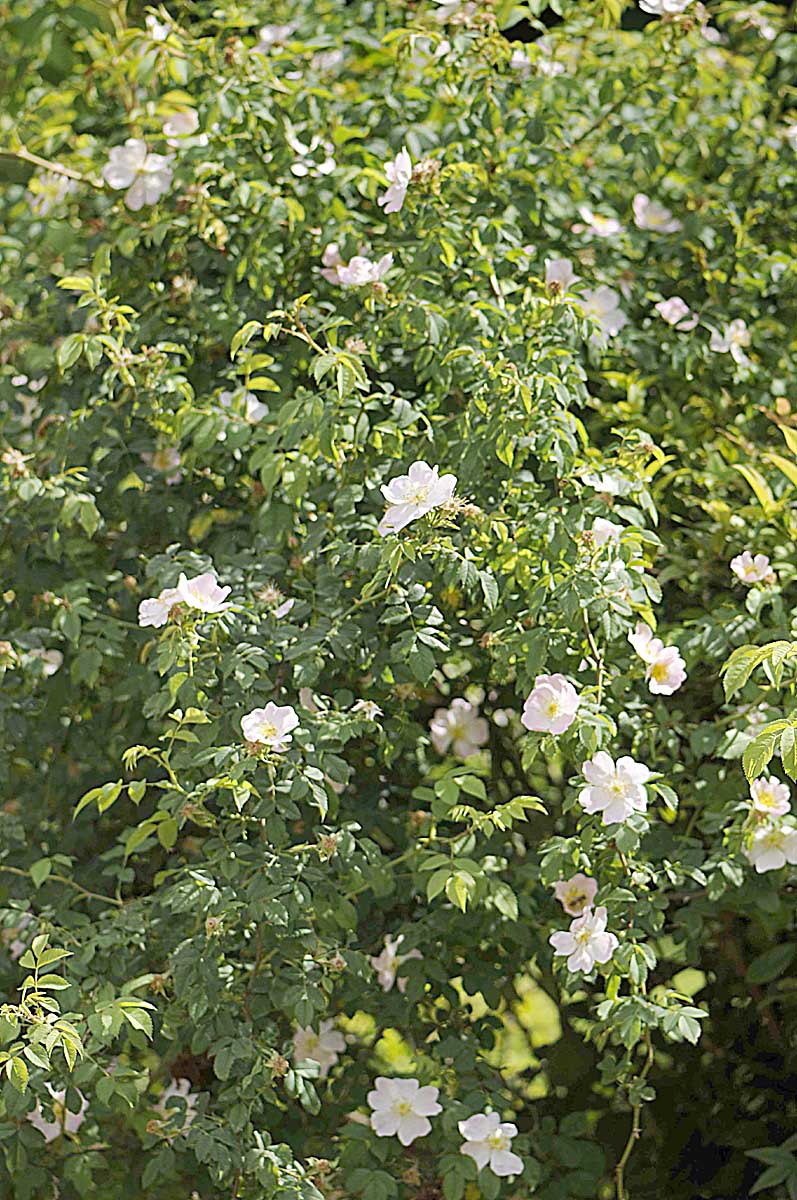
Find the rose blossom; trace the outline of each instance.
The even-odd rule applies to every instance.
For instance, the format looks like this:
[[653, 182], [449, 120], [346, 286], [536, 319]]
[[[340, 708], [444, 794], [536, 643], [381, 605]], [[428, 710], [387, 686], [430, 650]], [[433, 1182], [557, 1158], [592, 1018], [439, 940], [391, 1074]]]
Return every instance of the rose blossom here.
[[72, 1113], [65, 1104], [66, 1089], [55, 1091], [48, 1081], [44, 1083], [50, 1095], [54, 1119], [48, 1122], [44, 1117], [40, 1100], [37, 1100], [36, 1107], [27, 1114], [28, 1121], [43, 1134], [46, 1142], [50, 1143], [64, 1133], [76, 1133], [84, 1122], [88, 1102], [79, 1091], [81, 1104], [78, 1113]]
[[293, 1041], [295, 1058], [297, 1062], [308, 1060], [316, 1062], [320, 1067], [319, 1078], [326, 1078], [331, 1068], [338, 1062], [339, 1054], [345, 1050], [345, 1040], [342, 1034], [334, 1028], [334, 1021], [330, 1019], [320, 1022], [317, 1033], [310, 1026], [298, 1028], [294, 1034]]
[[446, 754], [450, 749], [455, 756], [463, 760], [477, 753], [489, 740], [489, 729], [488, 722], [480, 716], [478, 707], [461, 698], [455, 698], [448, 708], [437, 708], [430, 724], [432, 744], [439, 754]]
[[661, 650], [647, 667], [646, 676], [650, 692], [654, 694], [670, 695], [680, 688], [687, 676], [684, 661], [677, 646], [668, 646]]
[[176, 1097], [185, 1101], [185, 1112], [181, 1131], [187, 1131], [196, 1114], [197, 1096], [191, 1093], [191, 1082], [186, 1078], [182, 1077], [178, 1079], [172, 1079], [167, 1087], [163, 1091], [155, 1108], [165, 1120], [169, 1120], [180, 1115], [180, 1111], [177, 1106], [168, 1104], [169, 1099]]
[[532, 691], [525, 701], [521, 721], [528, 730], [556, 734], [564, 732], [574, 721], [579, 704], [579, 697], [573, 685], [561, 674], [537, 675]]
[[740, 365], [748, 363], [749, 360], [743, 349], [750, 345], [751, 337], [745, 321], [741, 318], [737, 318], [724, 325], [722, 332], [716, 330], [712, 331], [710, 342], [710, 350], [719, 353], [730, 353], [735, 362]]
[[412, 177], [412, 161], [407, 150], [404, 146], [399, 152], [395, 159], [384, 164], [384, 170], [390, 185], [386, 191], [378, 200], [378, 204], [383, 207], [386, 214], [398, 213], [403, 206], [407, 190]]
[[167, 588], [162, 590], [156, 598], [149, 598], [141, 601], [138, 611], [138, 622], [141, 627], [150, 627], [160, 628], [166, 624], [169, 618], [172, 608], [181, 602], [180, 592], [175, 588]]
[[[400, 934], [395, 939], [387, 935], [384, 940], [384, 948], [378, 957], [370, 957], [370, 962], [377, 974], [378, 981], [384, 992], [389, 992], [396, 982], [398, 969], [403, 963], [411, 959], [422, 959], [422, 953], [416, 949], [409, 950], [406, 954], [398, 954], [398, 948], [404, 940], [404, 935]], [[406, 989], [407, 983], [406, 977], [398, 977], [398, 991], [403, 994]]]
[[145, 205], [155, 204], [171, 185], [173, 174], [170, 164], [173, 157], [148, 152], [145, 141], [129, 137], [124, 144], [113, 147], [109, 153], [109, 161], [102, 170], [103, 178], [113, 190], [126, 189], [125, 204], [131, 211], [137, 211]]
[[381, 488], [382, 493], [390, 506], [377, 527], [382, 537], [388, 533], [397, 533], [410, 523], [450, 500], [458, 479], [452, 474], [439, 475], [439, 468], [430, 466], [422, 460], [412, 464], [407, 474], [396, 478]]
[[236, 391], [224, 390], [219, 394], [219, 403], [221, 407], [236, 412], [243, 410], [243, 417], [249, 423], [255, 423], [261, 420], [268, 412], [267, 406], [258, 400], [257, 396], [252, 392], [240, 389]]
[[571, 259], [564, 257], [545, 260], [545, 285], [550, 288], [555, 283], [561, 292], [566, 292], [579, 278], [573, 271]]
[[619, 539], [624, 527], [605, 518], [597, 517], [593, 523], [591, 531], [594, 545], [600, 547], [610, 541], [615, 542]]
[[642, 193], [637, 193], [634, 197], [632, 203], [635, 223], [638, 229], [645, 231], [661, 233], [673, 233], [682, 230], [682, 223], [675, 217], [669, 209]]
[[279, 706], [269, 701], [265, 708], [256, 708], [244, 716], [240, 723], [245, 738], [249, 743], [264, 746], [275, 752], [284, 752], [292, 740], [291, 731], [299, 726], [299, 717], [292, 706]]
[[562, 905], [565, 912], [574, 917], [580, 916], [586, 909], [591, 907], [598, 889], [597, 881], [581, 873], [577, 873], [568, 880], [557, 882], [555, 886], [555, 897]]
[[580, 971], [587, 973], [591, 971], [596, 963], [602, 964], [608, 962], [619, 945], [617, 937], [613, 934], [606, 932], [607, 912], [605, 907], [601, 906], [594, 910], [588, 909], [571, 923], [570, 930], [554, 932], [549, 938], [549, 942], [554, 948], [556, 956], [567, 955], [567, 969], [573, 973]]
[[589, 786], [581, 791], [578, 798], [581, 805], [588, 814], [603, 813], [603, 825], [619, 823], [625, 820], [635, 811], [644, 812], [647, 807], [647, 793], [644, 785], [650, 777], [650, 769], [627, 756], [621, 757], [616, 763], [606, 751], [600, 751], [582, 766], [582, 772]]
[[459, 1152], [471, 1157], [480, 1171], [487, 1166], [497, 1177], [503, 1177], [522, 1174], [523, 1168], [523, 1160], [511, 1150], [511, 1142], [517, 1134], [517, 1126], [513, 1123], [502, 1123], [499, 1114], [493, 1112], [477, 1114], [458, 1123], [458, 1129], [465, 1141]]
[[416, 1139], [427, 1135], [431, 1129], [431, 1123], [428, 1118], [441, 1113], [442, 1107], [437, 1101], [439, 1089], [433, 1086], [421, 1087], [416, 1079], [394, 1079], [379, 1077], [375, 1081], [375, 1088], [368, 1093], [367, 1099], [372, 1111], [370, 1125], [378, 1137], [397, 1136], [403, 1146], [409, 1146]]
[[783, 816], [790, 811], [790, 790], [788, 785], [773, 777], [761, 777], [754, 780], [750, 785], [753, 811], [767, 817], [778, 817]]
[[231, 590], [230, 586], [220, 587], [214, 572], [206, 572], [189, 580], [182, 572], [178, 578], [177, 590], [181, 601], [190, 607], [208, 614], [220, 613], [228, 609], [231, 605], [225, 602], [227, 596]]
[[623, 232], [623, 224], [616, 218], [595, 213], [589, 206], [583, 205], [578, 207], [578, 212], [585, 224], [572, 226], [575, 232], [587, 232], [597, 237], [607, 238], [616, 236]]
[[698, 319], [697, 315], [693, 313], [681, 297], [677, 296], [657, 302], [655, 308], [663, 320], [680, 331], [687, 331], [692, 329], [696, 326]]
[[754, 558], [749, 551], [745, 550], [731, 560], [730, 565], [731, 569], [741, 582], [749, 586], [767, 580], [772, 574], [769, 557], [763, 554], [756, 554]]
[[787, 864], [797, 865], [797, 827], [789, 817], [775, 823], [768, 823], [761, 826], [754, 832], [751, 845], [743, 852], [758, 874], [780, 869]]
[[620, 294], [604, 284], [597, 288], [584, 290], [580, 302], [583, 315], [594, 320], [599, 327], [590, 336], [590, 342], [602, 348], [608, 339], [613, 337], [628, 323], [628, 316], [619, 308]]

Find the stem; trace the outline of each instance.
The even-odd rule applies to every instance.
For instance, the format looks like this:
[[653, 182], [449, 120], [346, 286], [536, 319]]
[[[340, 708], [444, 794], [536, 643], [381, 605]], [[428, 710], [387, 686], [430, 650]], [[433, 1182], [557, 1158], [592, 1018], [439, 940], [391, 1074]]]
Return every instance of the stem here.
[[[91, 891], [69, 878], [59, 874], [52, 873], [47, 876], [47, 880], [57, 881], [72, 888], [87, 898], [121, 907], [125, 903], [120, 899], [107, 896]], [[29, 879], [31, 878], [29, 871], [0, 863], [0, 871]]]
[[[622, 1154], [615, 1168], [616, 1194], [616, 1200], [629, 1200], [629, 1195], [625, 1188], [624, 1176], [625, 1168], [641, 1132], [641, 1112], [642, 1104], [640, 1102], [632, 1106], [632, 1126]], [[643, 1083], [653, 1064], [654, 1052], [649, 1031], [646, 1032], [647, 1052], [645, 1063], [637, 1081]]]
[[4, 149], [0, 151], [3, 155], [27, 162], [53, 173], [90, 186], [100, 191], [105, 191], [105, 185], [89, 177], [55, 162], [43, 158], [28, 151], [24, 146], [17, 150]]

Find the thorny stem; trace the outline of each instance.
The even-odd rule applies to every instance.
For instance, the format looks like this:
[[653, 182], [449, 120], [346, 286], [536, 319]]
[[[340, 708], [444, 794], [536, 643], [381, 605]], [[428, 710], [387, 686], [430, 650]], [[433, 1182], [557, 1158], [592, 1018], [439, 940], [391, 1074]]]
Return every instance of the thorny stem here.
[[[629, 1200], [629, 1195], [625, 1187], [624, 1172], [628, 1161], [641, 1132], [641, 1111], [642, 1105], [641, 1101], [632, 1106], [632, 1126], [622, 1154], [615, 1168], [616, 1200]], [[646, 1031], [647, 1052], [645, 1062], [636, 1082], [640, 1085], [644, 1082], [653, 1064], [654, 1054], [650, 1033]]]
[[99, 191], [105, 191], [105, 185], [89, 177], [55, 162], [50, 161], [28, 151], [24, 146], [16, 150], [7, 149], [0, 151], [3, 155], [27, 162], [50, 172], [90, 186]]
[[[85, 897], [116, 906], [123, 906], [125, 902], [120, 899], [103, 895], [89, 890], [71, 879], [59, 874], [52, 873], [47, 876], [47, 880], [57, 881], [72, 888]], [[0, 864], [0, 871], [29, 879], [31, 878], [30, 871], [3, 864]]]

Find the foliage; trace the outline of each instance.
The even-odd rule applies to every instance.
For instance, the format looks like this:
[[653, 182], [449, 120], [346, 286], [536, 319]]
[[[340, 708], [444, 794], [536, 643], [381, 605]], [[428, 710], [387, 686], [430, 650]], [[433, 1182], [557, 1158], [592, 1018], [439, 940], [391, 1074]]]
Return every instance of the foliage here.
[[[0, 367], [3, 805], [0, 815], [0, 974], [0, 1194], [11, 1198], [461, 1200], [659, 1197], [664, 1179], [674, 1200], [795, 1195], [795, 866], [766, 863], [757, 838], [771, 829], [748, 786], [769, 772], [797, 780], [797, 567], [795, 30], [775, 6], [716, 0], [641, 24], [622, 0], [505, 1], [178, 0], [162, 9], [102, 0], [21, 0], [5, 9], [0, 120]], [[441, 1111], [410, 1145], [379, 1134], [367, 1100], [380, 1075], [436, 1088]], [[598, 883], [588, 969], [571, 970], [549, 940], [571, 926], [553, 887], [581, 874]], [[422, 461], [457, 483], [397, 533], [385, 527], [383, 490]], [[649, 767], [639, 804], [607, 824], [586, 764], [602, 751]], [[459, 1124], [491, 1110], [515, 1125], [522, 1175], [478, 1167]], [[562, 675], [579, 701], [562, 732], [529, 727], [550, 701], [569, 704], [565, 682], [538, 683]], [[301, 1048], [321, 1024], [345, 1038], [326, 1065]], [[770, 560], [744, 584], [728, 563], [747, 549]], [[226, 593], [202, 607], [189, 582], [211, 571]]]

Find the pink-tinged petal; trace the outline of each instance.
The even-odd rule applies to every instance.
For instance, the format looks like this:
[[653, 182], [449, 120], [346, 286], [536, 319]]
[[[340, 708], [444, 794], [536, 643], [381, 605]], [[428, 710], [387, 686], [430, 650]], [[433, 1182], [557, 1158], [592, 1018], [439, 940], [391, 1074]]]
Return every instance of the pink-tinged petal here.
[[617, 764], [618, 770], [622, 770], [633, 782], [640, 785], [645, 783], [650, 777], [650, 769], [645, 765], [637, 762], [628, 756], [619, 757]]

